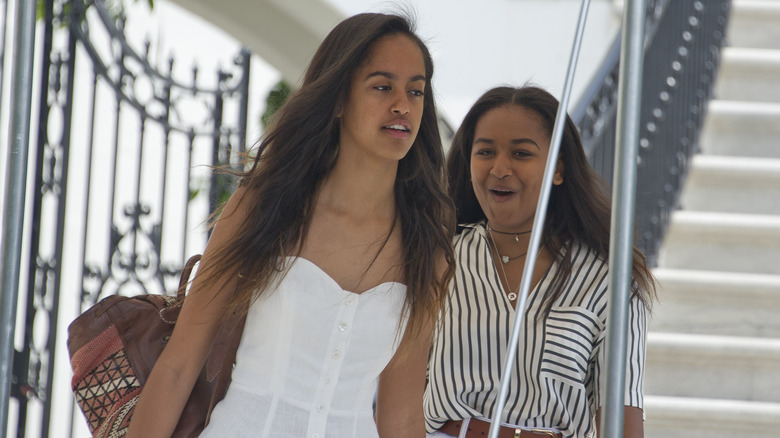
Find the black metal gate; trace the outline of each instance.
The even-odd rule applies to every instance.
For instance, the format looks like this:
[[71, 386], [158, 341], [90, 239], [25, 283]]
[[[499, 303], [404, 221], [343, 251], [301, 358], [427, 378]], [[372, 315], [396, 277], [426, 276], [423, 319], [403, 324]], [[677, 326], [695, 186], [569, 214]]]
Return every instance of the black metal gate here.
[[154, 60], [151, 41], [134, 48], [124, 33], [126, 21], [122, 0], [40, 0], [36, 52], [36, 71], [40, 74], [37, 115], [33, 117], [33, 137], [36, 141], [34, 184], [27, 210], [31, 212], [30, 238], [25, 241], [27, 264], [22, 271], [20, 309], [26, 308], [22, 348], [14, 354], [12, 392], [11, 429], [16, 423], [16, 436], [80, 436], [81, 413], [73, 412], [65, 327], [77, 314], [106, 295], [174, 291], [179, 270], [187, 255], [202, 251], [206, 238], [206, 219], [230, 184], [214, 175], [211, 166], [234, 165], [245, 147], [250, 53], [242, 49], [229, 70], [219, 70], [211, 87], [202, 85], [204, 75], [197, 67], [180, 69], [173, 58]]

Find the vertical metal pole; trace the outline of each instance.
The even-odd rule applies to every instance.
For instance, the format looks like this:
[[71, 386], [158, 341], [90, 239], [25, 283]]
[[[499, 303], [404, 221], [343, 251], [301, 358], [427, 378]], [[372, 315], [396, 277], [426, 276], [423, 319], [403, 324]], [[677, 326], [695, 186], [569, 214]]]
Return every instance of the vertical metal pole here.
[[497, 438], [500, 427], [501, 419], [508, 395], [509, 384], [514, 367], [525, 308], [531, 284], [532, 275], [526, 273], [533, 272], [541, 241], [542, 233], [548, 205], [563, 132], [566, 122], [568, 104], [580, 49], [590, 0], [583, 0], [580, 11], [562, 94], [555, 121], [543, 179], [530, 239], [528, 254], [524, 266], [524, 273], [520, 286], [520, 296], [516, 305], [516, 315], [509, 341], [507, 347], [507, 353], [501, 378], [499, 392], [489, 431], [489, 438]]
[[0, 289], [0, 434], [5, 434], [8, 426], [8, 414], [10, 398], [16, 315], [18, 300], [25, 198], [31, 118], [31, 108], [33, 79], [35, 22], [37, 2], [28, 0], [17, 1], [14, 27], [12, 85], [10, 122], [4, 217], [2, 236], [2, 252], [0, 256], [0, 267], [2, 274]]
[[[240, 154], [244, 153], [246, 149], [248, 112], [249, 89], [251, 58], [251, 51], [247, 48], [242, 48], [239, 55], [239, 65], [241, 66], [242, 76], [238, 91], [241, 100], [240, 105], [238, 128], [239, 137], [238, 143], [239, 161], [241, 158]], [[229, 162], [234, 165], [232, 158]]]
[[622, 437], [624, 420], [624, 406], [628, 317], [633, 253], [636, 180], [644, 50], [645, 0], [626, 0], [624, 12], [619, 73], [616, 142], [613, 184], [613, 203], [610, 238], [609, 283], [610, 295], [606, 344], [607, 350], [605, 403], [602, 407], [600, 437]]

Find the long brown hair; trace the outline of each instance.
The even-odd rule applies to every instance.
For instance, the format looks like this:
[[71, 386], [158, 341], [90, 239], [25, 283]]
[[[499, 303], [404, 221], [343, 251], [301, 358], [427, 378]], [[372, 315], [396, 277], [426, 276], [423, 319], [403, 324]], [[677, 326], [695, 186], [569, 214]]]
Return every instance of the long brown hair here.
[[[564, 183], [553, 186], [548, 204], [542, 237], [543, 246], [558, 259], [560, 268], [553, 278], [552, 287], [545, 292], [544, 309], [546, 314], [562, 292], [572, 270], [571, 249], [574, 243], [578, 242], [590, 248], [606, 259], [609, 253], [611, 206], [606, 184], [589, 164], [577, 129], [571, 118], [567, 116], [561, 141], [559, 157], [563, 164]], [[516, 105], [534, 112], [538, 115], [547, 134], [551, 137], [559, 105], [558, 100], [545, 90], [532, 86], [518, 87], [496, 87], [483, 94], [468, 112], [454, 138], [447, 159], [450, 196], [454, 199], [458, 223], [474, 223], [487, 219], [474, 194], [470, 173], [470, 162], [475, 129], [479, 120], [487, 111], [501, 106]], [[634, 245], [632, 258], [633, 292], [649, 309], [655, 295], [655, 282], [642, 253]]]
[[[406, 335], [416, 333], [427, 318], [432, 318], [441, 307], [454, 266], [451, 242], [455, 224], [453, 207], [444, 187], [444, 156], [437, 122], [438, 118], [431, 86], [433, 66], [429, 51], [413, 30], [409, 19], [396, 15], [367, 13], [351, 17], [338, 24], [324, 40], [313, 57], [299, 90], [292, 94], [280, 110], [262, 141], [251, 169], [242, 174], [241, 185], [250, 188], [242, 202], [248, 202], [252, 213], [232, 238], [220, 249], [211, 268], [212, 272], [234, 272], [242, 279], [229, 303], [231, 311], [245, 312], [251, 303], [269, 284], [281, 268], [279, 260], [286, 255], [295, 255], [306, 238], [319, 186], [335, 164], [338, 155], [339, 127], [337, 112], [346, 103], [353, 73], [365, 62], [375, 41], [387, 35], [403, 34], [417, 44], [422, 52], [426, 73], [423, 114], [418, 134], [409, 152], [400, 161], [394, 189], [398, 215], [402, 232], [402, 280], [407, 286], [405, 308], [410, 312]], [[442, 255], [447, 264], [443, 272], [440, 262]]]

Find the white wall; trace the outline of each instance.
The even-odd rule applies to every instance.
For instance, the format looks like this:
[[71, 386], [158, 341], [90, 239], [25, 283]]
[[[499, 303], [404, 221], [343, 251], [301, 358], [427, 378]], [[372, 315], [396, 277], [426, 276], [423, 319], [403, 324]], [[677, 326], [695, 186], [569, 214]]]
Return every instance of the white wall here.
[[[366, 11], [396, 11], [405, 4], [417, 12], [418, 31], [427, 42], [434, 58], [435, 69], [434, 86], [438, 96], [439, 110], [453, 126], [457, 127], [470, 106], [484, 91], [498, 84], [520, 85], [531, 80], [560, 98], [582, 0], [411, 0], [404, 2], [361, 0], [327, 0], [348, 15]], [[593, 0], [590, 4], [580, 57], [575, 77], [570, 107], [574, 104], [615, 37], [621, 21], [611, 0]]]

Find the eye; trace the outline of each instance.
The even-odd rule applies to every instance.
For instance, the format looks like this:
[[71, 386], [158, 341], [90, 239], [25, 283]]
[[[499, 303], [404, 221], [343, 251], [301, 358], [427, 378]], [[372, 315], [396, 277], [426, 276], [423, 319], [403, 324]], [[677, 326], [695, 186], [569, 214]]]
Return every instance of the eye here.
[[517, 150], [513, 152], [513, 155], [518, 158], [523, 158], [532, 156], [533, 155], [529, 152], [525, 150]]
[[378, 85], [373, 88], [380, 91], [389, 91], [392, 89], [391, 86], [387, 85]]
[[494, 154], [493, 150], [484, 148], [480, 148], [480, 149], [475, 148], [473, 154], [479, 156], [490, 156]]
[[424, 92], [422, 90], [418, 90], [414, 89], [416, 90], [411, 90], [408, 92], [417, 97], [422, 97], [424, 96]]

